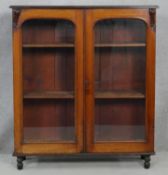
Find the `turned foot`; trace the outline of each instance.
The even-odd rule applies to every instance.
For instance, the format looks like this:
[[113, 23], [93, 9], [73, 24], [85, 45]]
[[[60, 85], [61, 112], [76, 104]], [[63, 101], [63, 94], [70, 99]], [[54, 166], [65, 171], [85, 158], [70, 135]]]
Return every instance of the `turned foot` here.
[[21, 156], [17, 157], [17, 169], [19, 170], [23, 169], [23, 161], [27, 158], [25, 157], [19, 157]]
[[[150, 155], [143, 155], [144, 163], [144, 167], [145, 169], [149, 169], [150, 167], [150, 162], [151, 158], [150, 160]], [[142, 159], [142, 156], [141, 157]]]

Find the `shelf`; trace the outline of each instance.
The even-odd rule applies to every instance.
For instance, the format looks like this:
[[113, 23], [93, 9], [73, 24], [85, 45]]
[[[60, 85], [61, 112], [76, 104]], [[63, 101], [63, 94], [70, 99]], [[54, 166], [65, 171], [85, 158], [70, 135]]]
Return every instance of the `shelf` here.
[[[36, 91], [34, 92], [25, 93], [24, 95], [24, 99], [73, 99], [74, 97], [74, 95], [72, 91], [56, 91], [58, 92], [52, 91], [43, 91], [39, 92]], [[109, 92], [105, 91], [107, 92], [96, 92], [95, 94], [95, 98], [100, 99], [144, 99], [145, 97], [146, 96], [142, 93], [137, 91], [115, 91]]]
[[114, 47], [145, 47], [146, 45], [146, 43], [103, 43], [101, 44], [95, 44], [96, 49], [97, 48], [101, 48]]
[[104, 92], [96, 92], [95, 94], [95, 98], [98, 99], [144, 99], [145, 97], [145, 96], [142, 92], [134, 91], [113, 91], [107, 92], [108, 91]]
[[67, 126], [65, 127], [58, 126], [56, 127], [24, 127], [24, 143], [59, 143], [57, 142], [66, 143], [74, 143], [75, 139], [75, 131], [74, 127]]
[[43, 91], [39, 92], [36, 91], [34, 92], [25, 93], [24, 95], [24, 99], [74, 99], [74, 95], [72, 91]]
[[145, 140], [145, 129], [144, 125], [116, 125], [95, 125], [95, 142], [99, 142], [99, 143], [103, 142], [107, 142], [112, 141], [112, 142], [123, 141], [129, 142], [133, 141], [140, 142], [144, 142]]
[[64, 43], [60, 44], [23, 44], [23, 48], [74, 48], [74, 44], [69, 43], [71, 44], [69, 44]]
[[[68, 44], [64, 43], [62, 44], [23, 44], [23, 48], [73, 48], [76, 46], [73, 44]], [[101, 44], [95, 44], [95, 47], [98, 48], [116, 47], [145, 47], [146, 45], [146, 43], [113, 43], [115, 44], [107, 43], [103, 43]]]

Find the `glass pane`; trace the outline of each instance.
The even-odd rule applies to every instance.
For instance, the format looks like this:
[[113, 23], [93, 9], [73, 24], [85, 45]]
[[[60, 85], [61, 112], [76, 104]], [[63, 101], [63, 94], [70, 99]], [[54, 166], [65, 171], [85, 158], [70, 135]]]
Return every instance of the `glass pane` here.
[[72, 100], [67, 101], [65, 100], [61, 101], [51, 100], [24, 100], [24, 143], [37, 143], [46, 142], [67, 141], [73, 141], [75, 140], [74, 119], [74, 101]]
[[146, 53], [146, 26], [143, 21], [134, 19], [109, 19], [97, 22], [94, 29], [95, 35], [95, 60], [94, 58], [95, 66], [95, 130], [95, 141], [120, 141], [145, 140], [145, 87]]
[[75, 113], [75, 100], [74, 96], [75, 82], [75, 69], [74, 65], [75, 59], [74, 51], [75, 35], [75, 27], [70, 21], [62, 20], [30, 20], [23, 24], [23, 72], [23, 85], [24, 89], [23, 94], [24, 99], [23, 114], [24, 143], [59, 142], [75, 142]]

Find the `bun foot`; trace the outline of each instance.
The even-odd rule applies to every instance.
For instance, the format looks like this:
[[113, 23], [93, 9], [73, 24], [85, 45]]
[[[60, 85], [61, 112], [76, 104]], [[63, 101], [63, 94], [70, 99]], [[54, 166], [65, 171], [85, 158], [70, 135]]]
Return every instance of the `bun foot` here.
[[17, 169], [19, 170], [23, 169], [23, 161], [27, 158], [25, 157], [19, 157], [21, 156], [17, 157]]
[[[145, 169], [149, 169], [150, 167], [150, 162], [151, 158], [150, 160], [150, 155], [143, 155], [144, 163], [144, 167]], [[142, 159], [142, 156], [141, 157]]]

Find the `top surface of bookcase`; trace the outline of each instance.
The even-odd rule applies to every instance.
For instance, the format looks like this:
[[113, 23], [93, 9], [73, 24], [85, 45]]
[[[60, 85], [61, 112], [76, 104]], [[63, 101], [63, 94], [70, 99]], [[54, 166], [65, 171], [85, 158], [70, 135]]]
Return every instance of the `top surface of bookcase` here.
[[154, 5], [119, 5], [121, 6], [117, 5], [119, 6], [109, 5], [102, 5], [104, 6], [99, 5], [89, 6], [91, 5], [85, 6], [87, 5], [83, 6], [82, 5], [80, 6], [66, 6], [62, 5], [56, 6], [30, 6], [26, 5], [28, 6], [24, 5], [11, 5], [10, 8], [19, 10], [20, 9], [40, 9], [38, 8], [42, 9], [41, 8], [45, 9], [45, 8], [49, 9], [62, 8], [64, 9], [65, 8], [71, 9], [69, 8], [81, 9], [88, 8], [86, 9], [90, 8], [88, 9], [97, 8], [126, 8], [135, 9], [139, 8], [144, 9], [153, 8], [157, 8], [160, 6]]

